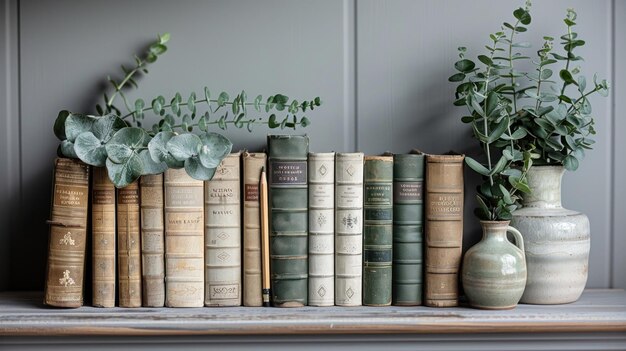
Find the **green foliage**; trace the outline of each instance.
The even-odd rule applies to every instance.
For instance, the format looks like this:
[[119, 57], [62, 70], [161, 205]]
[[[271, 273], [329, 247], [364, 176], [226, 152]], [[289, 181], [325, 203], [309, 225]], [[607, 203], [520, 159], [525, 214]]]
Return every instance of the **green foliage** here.
[[[123, 187], [138, 179], [141, 175], [161, 173], [169, 168], [184, 168], [189, 175], [198, 180], [211, 180], [220, 161], [231, 152], [232, 144], [225, 136], [209, 131], [213, 126], [226, 131], [229, 125], [250, 131], [255, 124], [266, 124], [270, 128], [295, 128], [299, 125], [305, 127], [311, 123], [304, 113], [322, 105], [319, 97], [300, 102], [293, 100], [282, 94], [270, 95], [265, 101], [261, 94], [249, 103], [246, 91], [242, 91], [231, 99], [227, 92], [222, 92], [213, 100], [209, 89], [205, 87], [200, 95], [193, 92], [185, 98], [178, 92], [168, 101], [162, 96], [157, 96], [147, 105], [143, 99], [138, 99], [131, 105], [124, 92], [130, 86], [138, 88], [137, 79], [139, 75], [148, 73], [146, 67], [168, 50], [166, 44], [170, 37], [166, 32], [150, 45], [142, 57], [135, 56], [135, 66], [131, 69], [122, 66], [124, 77], [118, 80], [107, 77], [113, 88], [110, 96], [104, 92], [104, 103], [95, 107], [100, 116], [85, 115], [63, 111], [59, 112], [53, 128], [55, 134], [61, 141], [57, 152], [61, 156], [77, 158], [88, 164], [99, 167], [107, 167], [109, 177], [117, 187]], [[160, 119], [148, 130], [142, 129], [142, 123], [148, 114], [155, 114]], [[247, 117], [250, 110], [259, 113], [271, 113], [268, 119]], [[126, 111], [125, 115], [114, 103], [119, 96]], [[281, 121], [277, 120], [276, 113], [285, 114]]]
[[[517, 8], [513, 13], [515, 20], [513, 24], [504, 22], [500, 31], [490, 34], [490, 44], [486, 46], [487, 55], [478, 55], [479, 66], [473, 61], [465, 57], [466, 47], [459, 47], [459, 60], [453, 65], [457, 72], [448, 79], [457, 84], [454, 105], [467, 107], [469, 114], [461, 118], [462, 122], [470, 124], [475, 138], [480, 142], [485, 152], [486, 162], [480, 162], [468, 157], [466, 162], [470, 168], [483, 176], [484, 183], [479, 187], [476, 214], [479, 218], [488, 220], [509, 219], [511, 213], [517, 206], [518, 194], [531, 192], [526, 180], [526, 173], [533, 164], [559, 164], [570, 170], [576, 170], [584, 155], [584, 149], [590, 149], [594, 142], [591, 138], [595, 133], [591, 107], [588, 97], [595, 93], [606, 96], [609, 88], [606, 80], [599, 81], [594, 75], [593, 86], [587, 90], [587, 81], [578, 67], [570, 67], [573, 62], [583, 60], [574, 54], [574, 49], [585, 44], [572, 29], [577, 15], [572, 9], [568, 9], [564, 21], [567, 27], [567, 33], [561, 37], [564, 55], [552, 52], [554, 39], [546, 36], [535, 61], [519, 50], [530, 47], [530, 43], [517, 41], [517, 35], [526, 32], [532, 20], [529, 0], [524, 7]], [[535, 68], [530, 72], [519, 71], [514, 67], [520, 62], [530, 60]], [[560, 69], [550, 68], [561, 61], [565, 66]], [[501, 154], [500, 160], [494, 162], [493, 155]], [[553, 79], [557, 70], [559, 83]]]

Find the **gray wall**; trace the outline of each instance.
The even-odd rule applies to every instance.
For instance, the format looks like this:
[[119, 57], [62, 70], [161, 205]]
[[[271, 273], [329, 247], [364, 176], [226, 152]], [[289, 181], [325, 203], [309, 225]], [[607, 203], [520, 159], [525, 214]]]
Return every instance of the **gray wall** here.
[[[184, 96], [207, 85], [214, 93], [222, 89], [234, 94], [244, 88], [250, 96], [283, 92], [300, 99], [321, 95], [325, 105], [309, 115], [314, 124], [303, 131], [310, 135], [314, 151], [404, 152], [415, 147], [434, 154], [454, 150], [474, 155], [478, 151], [466, 127], [458, 121], [463, 111], [452, 106], [454, 86], [448, 82], [458, 45], [468, 46], [473, 57], [486, 41], [489, 33], [498, 30], [500, 25], [522, 1], [453, 1], [388, 1], [366, 0], [322, 1], [122, 1], [66, 1], [0, 0], [0, 34], [0, 109], [0, 129], [0, 289], [42, 289], [45, 262], [51, 167], [57, 143], [50, 127], [60, 109], [90, 112], [102, 91], [106, 74], [118, 74], [120, 64], [132, 65], [132, 56], [159, 32], [171, 31], [170, 50], [150, 70], [150, 75], [141, 80], [141, 93], [129, 95], [148, 99], [159, 94], [170, 97], [179, 90]], [[596, 72], [614, 85], [610, 98], [593, 97], [592, 101], [597, 120], [598, 142], [577, 173], [567, 173], [564, 182], [564, 205], [587, 213], [592, 223], [592, 249], [588, 287], [626, 287], [624, 224], [626, 159], [615, 151], [625, 149], [626, 122], [616, 112], [625, 109], [625, 69], [616, 63], [626, 60], [626, 4], [625, 0], [579, 1], [537, 1], [533, 6], [533, 23], [527, 38], [537, 48], [543, 35], [560, 36], [564, 29], [561, 19], [567, 6], [579, 10], [578, 31], [588, 44], [579, 51], [587, 59], [580, 65], [589, 77]], [[261, 148], [267, 130], [259, 127], [252, 134], [238, 130], [226, 132], [238, 148]], [[479, 239], [477, 225], [471, 213], [473, 196], [467, 196], [465, 243], [467, 247]], [[467, 194], [471, 195], [476, 177], [468, 173]]]

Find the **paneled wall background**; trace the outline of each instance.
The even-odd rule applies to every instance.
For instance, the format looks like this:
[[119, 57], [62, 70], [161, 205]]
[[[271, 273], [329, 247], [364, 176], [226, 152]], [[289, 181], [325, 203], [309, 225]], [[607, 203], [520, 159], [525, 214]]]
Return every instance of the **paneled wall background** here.
[[[171, 98], [178, 90], [184, 96], [208, 86], [214, 93], [223, 90], [236, 94], [243, 88], [252, 96], [282, 92], [299, 99], [321, 96], [324, 105], [308, 115], [314, 124], [300, 131], [310, 134], [312, 151], [406, 152], [414, 147], [433, 154], [453, 150], [473, 155], [479, 151], [467, 127], [460, 122], [463, 110], [452, 105], [454, 86], [446, 80], [452, 74], [458, 46], [467, 46], [474, 57], [487, 42], [489, 33], [499, 30], [502, 21], [511, 21], [513, 8], [523, 5], [523, 1], [401, 0], [340, 0], [131, 1], [68, 1], [0, 0], [0, 178], [0, 290], [30, 290], [43, 288], [52, 164], [57, 144], [51, 127], [59, 109], [93, 113], [105, 87], [106, 75], [119, 76], [119, 64], [132, 65], [132, 54], [141, 52], [157, 33], [170, 32], [172, 36], [168, 52], [150, 68], [150, 74], [140, 80], [140, 89], [128, 95], [149, 99], [160, 94]], [[580, 49], [582, 70], [590, 77], [596, 72], [611, 81], [613, 89], [609, 98], [592, 97], [598, 130], [597, 143], [576, 173], [565, 173], [563, 203], [588, 215], [592, 225], [592, 247], [588, 287], [626, 287], [626, 185], [626, 138], [626, 122], [621, 111], [626, 110], [626, 69], [626, 0], [570, 1], [536, 1], [532, 8], [533, 22], [525, 38], [537, 49], [544, 34], [558, 38], [566, 30], [561, 20], [567, 7], [574, 7], [579, 13], [577, 30], [588, 44]], [[467, 171], [465, 247], [474, 244], [481, 236], [472, 213], [475, 176]], [[253, 133], [235, 129], [225, 132], [238, 148], [260, 149], [269, 130], [258, 126]]]

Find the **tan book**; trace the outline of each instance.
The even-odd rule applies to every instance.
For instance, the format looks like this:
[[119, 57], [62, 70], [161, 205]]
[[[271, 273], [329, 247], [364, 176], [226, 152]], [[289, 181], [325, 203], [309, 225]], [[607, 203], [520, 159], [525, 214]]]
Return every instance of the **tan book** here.
[[243, 157], [243, 250], [244, 254], [243, 261], [243, 306], [258, 307], [262, 306], [262, 283], [261, 254], [261, 243], [259, 195], [259, 184], [262, 167], [265, 167], [267, 158], [266, 153], [250, 153], [244, 152]]
[[241, 212], [240, 181], [240, 158], [241, 154], [237, 152], [226, 156], [217, 168], [213, 179], [205, 182], [205, 250], [205, 306], [240, 306], [242, 298], [241, 293]]
[[123, 188], [117, 190], [117, 220], [118, 250], [119, 307], [141, 307], [142, 302], [141, 297], [141, 262], [140, 251], [141, 247], [140, 240], [140, 197], [138, 180]]
[[94, 167], [92, 181], [92, 202], [91, 211], [92, 217], [91, 221], [92, 225], [92, 289], [93, 293], [92, 300], [93, 307], [114, 307], [116, 294], [116, 192], [114, 184], [109, 180], [106, 167]]
[[142, 268], [142, 305], [148, 307], [163, 307], [165, 300], [165, 287], [164, 248], [164, 207], [163, 174], [149, 175], [142, 176], [140, 180], [141, 220], [141, 246]]
[[51, 306], [62, 307], [80, 307], [83, 303], [83, 282], [85, 258], [89, 189], [90, 167], [77, 160], [62, 158], [56, 158], [55, 163], [50, 224], [49, 244], [47, 265], [44, 303]]
[[164, 180], [165, 206], [165, 252], [166, 298], [165, 305], [169, 307], [204, 307], [204, 182], [190, 177], [184, 169], [170, 169], [165, 172]]
[[425, 305], [433, 307], [449, 307], [458, 305], [458, 275], [462, 253], [464, 190], [463, 167], [464, 155], [426, 155], [425, 220], [426, 256], [425, 265]]

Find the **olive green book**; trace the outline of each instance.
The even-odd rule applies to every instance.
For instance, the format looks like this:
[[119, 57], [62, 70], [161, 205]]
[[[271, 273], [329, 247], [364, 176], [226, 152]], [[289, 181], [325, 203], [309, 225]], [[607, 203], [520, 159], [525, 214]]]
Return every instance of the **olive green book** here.
[[309, 138], [305, 135], [268, 135], [269, 154], [268, 158], [270, 236], [271, 296], [273, 305], [277, 307], [297, 307], [307, 305], [308, 285], [308, 190], [307, 158], [309, 147]]
[[364, 222], [363, 245], [363, 305], [374, 306], [387, 306], [391, 304], [392, 298], [392, 254], [393, 236], [392, 232], [393, 210], [393, 156], [366, 156], [364, 167]]

